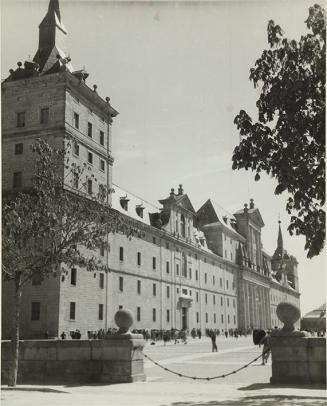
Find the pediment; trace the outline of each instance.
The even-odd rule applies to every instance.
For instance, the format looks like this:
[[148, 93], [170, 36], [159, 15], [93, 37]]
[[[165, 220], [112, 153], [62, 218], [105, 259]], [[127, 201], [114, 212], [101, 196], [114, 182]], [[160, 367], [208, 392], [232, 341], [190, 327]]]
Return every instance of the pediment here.
[[265, 225], [263, 219], [259, 210], [260, 209], [256, 209], [258, 208], [254, 209], [252, 213], [250, 213], [250, 217], [252, 221], [261, 227], [263, 227]]
[[182, 195], [176, 202], [176, 203], [178, 206], [183, 208], [187, 210], [188, 211], [192, 212], [194, 214], [196, 213], [192, 204], [190, 200], [187, 195]]

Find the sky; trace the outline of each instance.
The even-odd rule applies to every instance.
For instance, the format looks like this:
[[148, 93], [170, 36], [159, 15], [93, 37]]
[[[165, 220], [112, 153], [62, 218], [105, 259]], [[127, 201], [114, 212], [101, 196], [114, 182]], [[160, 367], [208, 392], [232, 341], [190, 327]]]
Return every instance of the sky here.
[[[313, 1], [276, 1], [149, 2], [60, 0], [62, 20], [68, 32], [67, 46], [75, 70], [85, 68], [90, 75], [86, 83], [91, 87], [96, 83], [101, 97], [109, 96], [113, 107], [120, 112], [113, 124], [114, 183], [159, 207], [158, 200], [168, 196], [170, 189], [182, 184], [196, 211], [209, 197], [233, 214], [252, 198], [260, 211], [265, 223], [262, 233], [262, 240], [266, 251], [272, 255], [276, 247], [279, 216], [281, 221], [285, 249], [298, 259], [302, 314], [321, 306], [326, 300], [325, 253], [308, 261], [306, 257], [303, 237], [290, 237], [287, 231], [289, 220], [285, 209], [287, 193], [275, 197], [276, 180], [262, 175], [260, 182], [254, 182], [254, 173], [232, 170], [232, 153], [240, 138], [233, 120], [241, 109], [245, 109], [255, 120], [257, 116], [255, 103], [259, 93], [249, 80], [249, 70], [267, 47], [267, 23], [271, 19], [280, 25], [288, 38], [297, 39], [306, 32], [305, 21]], [[17, 62], [32, 59], [38, 47], [38, 26], [47, 11], [48, 0], [2, 0], [1, 27], [1, 79], [7, 77], [9, 69], [16, 67]]]

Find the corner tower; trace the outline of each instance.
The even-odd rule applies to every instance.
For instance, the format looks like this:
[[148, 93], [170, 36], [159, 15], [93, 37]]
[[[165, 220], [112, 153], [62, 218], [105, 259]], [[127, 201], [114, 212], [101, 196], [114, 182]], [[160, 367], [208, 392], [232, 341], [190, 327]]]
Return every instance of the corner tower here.
[[[5, 192], [24, 189], [30, 186], [33, 168], [34, 167], [30, 147], [37, 138], [41, 137], [54, 146], [61, 147], [67, 138], [72, 139], [71, 161], [81, 166], [89, 164], [88, 177], [85, 181], [86, 193], [97, 193], [101, 184], [111, 188], [113, 158], [111, 147], [111, 127], [113, 119], [118, 113], [110, 104], [109, 96], [104, 101], [98, 93], [96, 84], [91, 89], [86, 83], [89, 74], [84, 70], [74, 70], [67, 54], [66, 43], [67, 32], [62, 21], [62, 14], [58, 0], [50, 0], [45, 16], [39, 26], [39, 45], [33, 61], [18, 62], [16, 70], [10, 68], [10, 74], [2, 84], [2, 105], [3, 119], [2, 124], [3, 146], [3, 188]], [[65, 176], [73, 188], [73, 179]]]

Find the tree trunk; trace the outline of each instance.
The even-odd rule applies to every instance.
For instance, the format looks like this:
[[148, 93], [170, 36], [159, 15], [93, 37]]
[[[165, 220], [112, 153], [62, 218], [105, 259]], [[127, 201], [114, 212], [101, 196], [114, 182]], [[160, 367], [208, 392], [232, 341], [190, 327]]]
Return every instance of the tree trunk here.
[[19, 333], [20, 311], [20, 307], [22, 294], [21, 279], [20, 276], [15, 282], [15, 303], [13, 319], [12, 332], [12, 364], [11, 369], [9, 373], [9, 379], [8, 386], [16, 386], [17, 382], [18, 367], [19, 355]]

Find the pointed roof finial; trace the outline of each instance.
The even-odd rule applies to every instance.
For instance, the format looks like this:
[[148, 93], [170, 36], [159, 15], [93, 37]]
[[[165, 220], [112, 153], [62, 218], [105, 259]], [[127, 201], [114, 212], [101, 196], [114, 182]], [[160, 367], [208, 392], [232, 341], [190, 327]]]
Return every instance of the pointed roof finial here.
[[50, 0], [48, 10], [48, 14], [55, 12], [59, 20], [60, 21], [61, 21], [61, 17], [59, 5], [59, 0]]
[[280, 217], [279, 215], [278, 225], [279, 224], [278, 236], [277, 245], [277, 249], [281, 252], [279, 253], [283, 254], [283, 240], [281, 228], [281, 222]]

